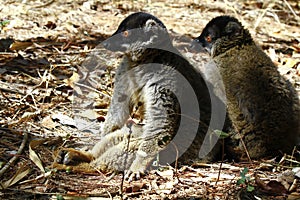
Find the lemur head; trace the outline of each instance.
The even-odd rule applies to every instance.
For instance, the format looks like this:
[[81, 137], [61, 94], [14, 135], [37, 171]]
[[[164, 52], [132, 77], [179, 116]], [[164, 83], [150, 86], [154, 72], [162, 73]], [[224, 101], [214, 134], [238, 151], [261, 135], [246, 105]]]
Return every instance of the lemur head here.
[[104, 47], [109, 50], [114, 51], [121, 51], [126, 53], [135, 52], [140, 52], [144, 49], [149, 48], [159, 48], [160, 45], [171, 44], [171, 42], [165, 26], [161, 21], [154, 16], [150, 14], [141, 12], [136, 13], [132, 14], [127, 17], [122, 21], [117, 30], [110, 38], [103, 42]]
[[252, 39], [249, 33], [236, 18], [229, 16], [220, 16], [211, 20], [205, 27], [202, 32], [200, 36], [193, 41], [197, 43], [200, 43], [201, 47], [207, 51], [213, 56], [222, 53], [231, 48], [235, 46], [248, 43], [252, 41]]

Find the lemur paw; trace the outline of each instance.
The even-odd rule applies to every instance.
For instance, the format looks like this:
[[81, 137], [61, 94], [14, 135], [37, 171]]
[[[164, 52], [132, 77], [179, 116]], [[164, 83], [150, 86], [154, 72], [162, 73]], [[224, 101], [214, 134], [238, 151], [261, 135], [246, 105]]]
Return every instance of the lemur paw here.
[[134, 180], [139, 180], [141, 177], [141, 175], [145, 174], [147, 165], [147, 163], [143, 163], [143, 162], [136, 158], [131, 165], [129, 170], [125, 171], [125, 181], [126, 179], [129, 183], [130, 182]]
[[134, 172], [130, 170], [126, 171], [125, 172], [125, 178], [124, 176], [125, 180], [128, 180], [126, 181], [130, 182], [134, 180], [138, 180], [140, 179], [142, 174], [144, 174], [144, 172], [139, 172], [141, 171]]
[[71, 165], [75, 165], [82, 162], [91, 162], [93, 159], [93, 157], [90, 153], [77, 150], [70, 148], [64, 148], [66, 149], [61, 149], [58, 153], [56, 158], [55, 161], [60, 164]]

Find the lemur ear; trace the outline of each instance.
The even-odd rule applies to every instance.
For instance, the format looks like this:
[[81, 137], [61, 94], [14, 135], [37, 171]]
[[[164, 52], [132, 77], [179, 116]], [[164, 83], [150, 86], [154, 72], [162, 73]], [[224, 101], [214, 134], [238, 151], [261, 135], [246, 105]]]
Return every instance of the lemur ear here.
[[144, 26], [147, 31], [149, 31], [151, 29], [156, 28], [160, 26], [155, 20], [151, 19], [150, 19], [146, 21], [145, 26]]
[[225, 32], [230, 35], [239, 35], [241, 30], [242, 30], [243, 26], [242, 28], [242, 25], [236, 22], [231, 21], [229, 22], [228, 23], [225, 28]]

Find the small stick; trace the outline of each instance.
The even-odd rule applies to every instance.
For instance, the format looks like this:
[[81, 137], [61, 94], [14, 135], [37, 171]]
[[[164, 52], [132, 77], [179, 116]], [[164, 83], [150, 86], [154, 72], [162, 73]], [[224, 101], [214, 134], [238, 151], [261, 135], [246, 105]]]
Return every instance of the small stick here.
[[238, 132], [237, 132], [240, 138], [240, 140], [242, 144], [242, 146], [243, 146], [247, 156], [251, 164], [252, 164], [252, 161], [248, 151], [242, 137], [240, 133]]
[[50, 1], [45, 3], [45, 4], [35, 6], [32, 8], [41, 8], [46, 7], [50, 5], [54, 2], [56, 1], [54, 0], [50, 0]]
[[14, 155], [6, 164], [0, 171], [0, 177], [4, 174], [13, 163], [18, 159], [18, 155], [20, 155], [22, 153], [28, 139], [28, 133], [25, 132], [24, 135], [22, 142], [18, 150], [17, 154]]
[[102, 92], [99, 91], [89, 86], [79, 83], [76, 82], [75, 85], [82, 87], [84, 87], [90, 90], [102, 95], [106, 97], [111, 98], [111, 96]]
[[222, 140], [222, 157], [220, 165], [217, 179], [215, 184], [216, 186], [219, 180], [220, 180], [220, 176], [222, 168], [222, 165], [224, 161], [225, 147], [224, 148], [225, 143], [224, 142], [224, 137]]
[[286, 0], [284, 0], [285, 3], [288, 7], [297, 20], [298, 22], [299, 18], [293, 9], [290, 5]]

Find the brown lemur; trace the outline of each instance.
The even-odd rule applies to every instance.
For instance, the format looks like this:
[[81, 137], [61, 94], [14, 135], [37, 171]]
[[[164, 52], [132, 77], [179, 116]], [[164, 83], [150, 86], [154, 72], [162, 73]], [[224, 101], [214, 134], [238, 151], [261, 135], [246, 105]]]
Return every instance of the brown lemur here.
[[[114, 91], [108, 113], [101, 133], [103, 138], [93, 149], [91, 153], [95, 160], [91, 163], [97, 167], [102, 167], [119, 171], [127, 170], [126, 177], [132, 178], [139, 177], [140, 173], [144, 173], [147, 167], [160, 151], [160, 161], [170, 163], [176, 160], [176, 150], [180, 157], [179, 162], [186, 163], [199, 157], [199, 151], [201, 158], [213, 159], [219, 150], [219, 145], [209, 154], [217, 140], [217, 136], [212, 134], [212, 130], [223, 128], [226, 111], [225, 105], [211, 91], [211, 85], [203, 79], [201, 73], [194, 68], [173, 46], [165, 25], [158, 19], [152, 15], [140, 12], [130, 15], [122, 21], [117, 30], [109, 39], [102, 43], [107, 50], [124, 52], [124, 57], [117, 69], [115, 78]], [[133, 109], [138, 106], [142, 109], [143, 125], [132, 124], [128, 126], [128, 121], [133, 111]], [[66, 154], [63, 162], [68, 163], [72, 155]]]
[[[289, 153], [291, 153], [293, 148], [299, 141], [300, 132], [299, 125], [299, 100], [294, 88], [288, 80], [281, 76], [276, 67], [268, 56], [255, 43], [249, 33], [236, 18], [228, 16], [220, 16], [211, 20], [205, 27], [199, 37], [195, 39], [194, 45], [198, 43], [204, 49], [209, 52], [220, 73], [224, 83], [227, 100], [227, 107], [229, 115], [234, 127], [235, 131], [240, 133], [251, 158], [257, 159], [262, 157], [278, 155], [279, 151]], [[236, 149], [228, 145], [235, 157], [245, 158], [245, 152], [240, 140], [234, 140], [239, 136], [230, 138], [239, 146]]]

